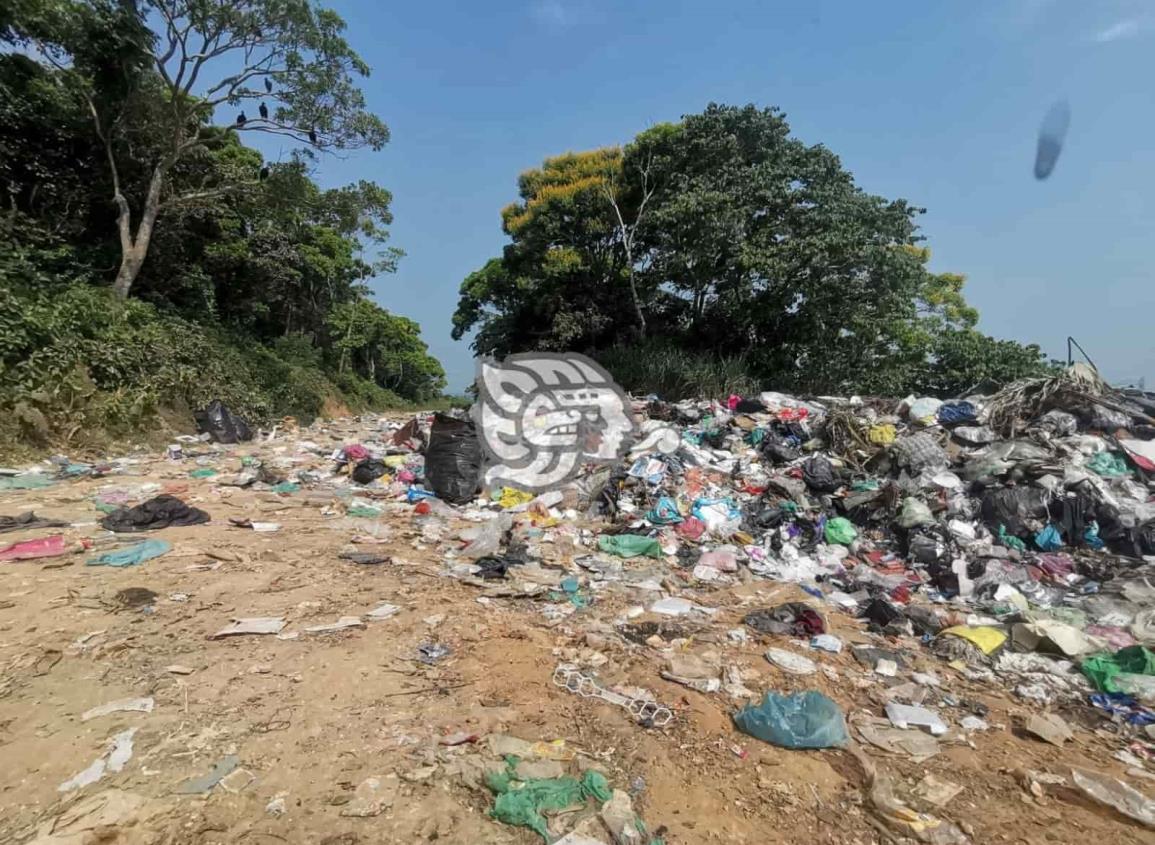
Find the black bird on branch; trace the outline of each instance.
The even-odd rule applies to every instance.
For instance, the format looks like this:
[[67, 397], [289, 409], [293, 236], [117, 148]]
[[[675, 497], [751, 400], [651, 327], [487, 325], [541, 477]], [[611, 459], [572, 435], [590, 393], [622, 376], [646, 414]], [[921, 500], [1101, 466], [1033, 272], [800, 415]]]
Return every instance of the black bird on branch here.
[[266, 165], [262, 166], [259, 172], [259, 178], [262, 182], [267, 179], [270, 173], [270, 168]]
[[236, 126], [242, 127], [246, 124], [247, 118], [243, 111], [237, 115], [236, 120]]
[[269, 111], [265, 103], [259, 103], [259, 112], [261, 118], [267, 120], [269, 117]]
[[267, 93], [272, 93], [273, 89], [273, 85], [270, 79], [266, 77], [264, 80], [264, 85]]
[[316, 132], [314, 128], [310, 128], [308, 135], [310, 142], [315, 145], [318, 143], [318, 140]]

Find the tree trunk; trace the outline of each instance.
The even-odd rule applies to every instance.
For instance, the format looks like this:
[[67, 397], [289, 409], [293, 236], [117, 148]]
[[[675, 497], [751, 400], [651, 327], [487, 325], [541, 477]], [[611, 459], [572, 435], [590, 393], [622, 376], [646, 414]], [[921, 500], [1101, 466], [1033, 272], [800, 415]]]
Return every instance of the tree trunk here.
[[628, 272], [629, 284], [634, 307], [638, 323], [637, 328], [639, 338], [644, 338], [646, 334], [647, 328], [646, 322], [637, 289], [633, 267], [631, 266]]
[[118, 192], [115, 198], [119, 207], [118, 218], [118, 227], [120, 231], [122, 251], [121, 263], [113, 287], [114, 295], [122, 300], [127, 298], [147, 256], [154, 226], [160, 210], [160, 198], [164, 175], [164, 166], [158, 165], [153, 171], [137, 231], [134, 236], [131, 232], [131, 215], [126, 199]]

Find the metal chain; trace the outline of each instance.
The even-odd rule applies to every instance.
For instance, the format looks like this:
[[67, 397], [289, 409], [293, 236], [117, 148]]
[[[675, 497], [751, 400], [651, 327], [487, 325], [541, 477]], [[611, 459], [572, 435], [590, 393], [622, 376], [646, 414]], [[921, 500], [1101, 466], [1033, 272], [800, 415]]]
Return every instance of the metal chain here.
[[649, 726], [661, 727], [669, 723], [673, 717], [673, 711], [650, 700], [629, 697], [601, 687], [592, 677], [583, 674], [574, 666], [567, 664], [560, 664], [555, 669], [552, 679], [553, 683], [583, 697], [595, 697], [624, 708], [639, 721]]

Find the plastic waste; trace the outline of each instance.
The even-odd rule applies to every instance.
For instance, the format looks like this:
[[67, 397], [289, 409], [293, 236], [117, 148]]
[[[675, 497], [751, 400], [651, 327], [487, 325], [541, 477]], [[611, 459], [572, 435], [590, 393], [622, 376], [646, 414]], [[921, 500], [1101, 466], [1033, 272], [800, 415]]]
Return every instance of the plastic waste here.
[[367, 458], [358, 462], [355, 466], [351, 474], [352, 480], [358, 484], [366, 485], [387, 474], [387, 466], [380, 460], [371, 458]]
[[1049, 524], [1035, 535], [1035, 543], [1038, 548], [1045, 552], [1049, 552], [1056, 551], [1062, 548], [1063, 544], [1059, 530], [1054, 524]]
[[487, 774], [486, 784], [495, 795], [495, 803], [489, 812], [490, 816], [506, 824], [531, 828], [549, 842], [550, 834], [542, 811], [564, 809], [583, 805], [590, 799], [603, 803], [611, 799], [612, 793], [604, 776], [592, 769], [587, 771], [580, 780], [569, 777], [523, 781], [516, 778], [517, 757], [509, 756], [505, 770]]
[[660, 558], [664, 555], [657, 539], [639, 535], [622, 534], [618, 535], [599, 535], [598, 540], [598, 547], [602, 551], [626, 558], [641, 556]]
[[1135, 675], [1155, 675], [1155, 653], [1143, 646], [1138, 645], [1121, 649], [1113, 654], [1103, 653], [1092, 655], [1084, 659], [1080, 667], [1083, 673], [1099, 690], [1110, 693], [1123, 692], [1116, 679], [1119, 674], [1124, 673]]
[[512, 518], [507, 514], [503, 514], [461, 531], [459, 537], [467, 543], [462, 552], [466, 556], [474, 558], [490, 557], [499, 555], [503, 539], [512, 524]]
[[1085, 794], [1097, 801], [1116, 810], [1122, 814], [1151, 828], [1155, 828], [1155, 801], [1147, 797], [1123, 782], [1105, 775], [1085, 770], [1072, 769], [1072, 778], [1075, 785]]
[[251, 440], [253, 435], [250, 428], [244, 419], [232, 413], [229, 408], [219, 400], [213, 400], [205, 409], [194, 414], [194, 419], [200, 432], [209, 435], [216, 442], [230, 444]]
[[839, 483], [835, 475], [833, 466], [829, 460], [820, 455], [814, 455], [803, 464], [802, 471], [803, 480], [807, 487], [816, 492], [825, 493], [833, 493], [838, 489]]
[[939, 400], [931, 397], [924, 397], [908, 402], [907, 416], [913, 422], [917, 422], [927, 425], [934, 423], [936, 414], [943, 403]]
[[79, 544], [74, 547], [68, 543], [63, 535], [56, 535], [48, 537], [13, 543], [0, 548], [0, 561], [18, 561], [59, 556], [74, 550], [79, 550]]
[[651, 510], [647, 512], [646, 518], [652, 525], [668, 525], [682, 522], [683, 518], [675, 501], [668, 497], [660, 497]]
[[845, 746], [849, 741], [844, 715], [837, 704], [822, 693], [815, 691], [784, 695], [768, 691], [761, 703], [748, 705], [734, 715], [733, 719], [739, 730], [769, 743], [790, 749], [813, 749]]
[[909, 529], [924, 525], [934, 524], [934, 519], [929, 507], [919, 499], [912, 497], [907, 497], [903, 503], [902, 510], [896, 521], [899, 526]]
[[827, 521], [825, 528], [824, 535], [827, 542], [845, 546], [849, 546], [857, 536], [857, 531], [854, 526], [848, 519], [841, 517], [836, 517]]
[[149, 539], [140, 543], [93, 557], [86, 562], [88, 566], [106, 566], [119, 567], [136, 566], [146, 561], [163, 555], [172, 549], [172, 545], [167, 541], [159, 539]]
[[425, 476], [430, 487], [439, 498], [454, 504], [462, 504], [473, 499], [479, 490], [481, 479], [481, 448], [474, 422], [436, 413], [431, 429], [428, 446], [425, 455]]
[[1119, 454], [1112, 452], [1098, 452], [1086, 464], [1087, 468], [1106, 478], [1113, 478], [1130, 477], [1132, 473], [1125, 459]]

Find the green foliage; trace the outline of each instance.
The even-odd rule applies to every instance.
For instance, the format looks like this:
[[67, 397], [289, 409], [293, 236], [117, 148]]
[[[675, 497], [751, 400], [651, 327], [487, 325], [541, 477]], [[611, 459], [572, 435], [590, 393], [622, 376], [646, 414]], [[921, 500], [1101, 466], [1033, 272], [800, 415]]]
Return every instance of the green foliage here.
[[675, 401], [689, 398], [724, 397], [732, 393], [747, 395], [760, 392], [762, 386], [751, 370], [749, 359], [743, 354], [725, 355], [708, 352], [697, 352], [670, 346], [659, 340], [651, 339], [643, 343], [613, 347], [597, 354], [596, 358], [623, 388], [636, 395], [654, 394], [666, 400]]
[[[386, 312], [369, 299], [368, 279], [393, 270], [402, 253], [387, 245], [391, 194], [371, 181], [323, 190], [310, 177], [308, 151], [269, 163], [240, 140], [244, 131], [275, 131], [318, 148], [380, 147], [389, 137], [384, 124], [366, 112], [356, 81], [369, 71], [344, 40], [341, 19], [307, 0], [257, 0], [240, 4], [209, 0], [20, 0], [0, 13], [0, 124], [13, 131], [0, 132], [0, 309], [0, 438], [75, 443], [106, 433], [124, 434], [154, 423], [158, 412], [169, 407], [187, 412], [217, 397], [258, 423], [288, 414], [308, 420], [328, 407], [380, 407], [430, 399], [444, 386], [444, 372], [420, 339], [417, 324]], [[135, 297], [119, 305], [105, 286], [131, 250], [141, 257], [129, 280]], [[366, 332], [335, 345], [333, 331], [348, 314], [369, 315]], [[232, 116], [248, 102], [252, 119], [237, 127]], [[256, 99], [272, 108], [267, 118], [258, 116]]]
[[1036, 344], [1023, 345], [1016, 342], [996, 339], [971, 329], [947, 330], [936, 337], [933, 346], [933, 361], [918, 382], [921, 392], [941, 396], [955, 396], [986, 381], [1001, 385], [1023, 378], [1051, 375], [1059, 369], [1057, 362], [1050, 361]]
[[331, 378], [319, 367], [315, 350], [300, 338], [286, 338], [270, 347], [159, 312], [155, 306], [137, 301], [118, 302], [106, 289], [75, 284], [49, 295], [0, 287], [0, 392], [4, 414], [12, 425], [0, 430], [0, 446], [10, 448], [13, 440], [85, 448], [105, 436], [124, 436], [157, 424], [157, 413], [163, 408], [196, 409], [217, 397], [255, 423], [268, 423], [288, 414], [309, 422], [330, 402], [356, 409], [404, 406], [406, 400], [351, 373]]
[[[964, 301], [962, 275], [930, 272], [915, 219], [921, 210], [904, 201], [864, 193], [830, 150], [794, 139], [780, 111], [711, 105], [703, 113], [641, 132], [628, 146], [553, 157], [518, 179], [520, 200], [502, 211], [503, 228], [512, 240], [501, 255], [464, 279], [452, 327], [456, 339], [474, 331], [473, 349], [500, 356], [521, 350], [605, 351], [639, 385], [664, 385], [678, 393], [685, 388], [668, 369], [676, 361], [687, 368], [684, 384], [711, 384], [715, 370], [783, 389], [818, 392], [902, 393], [936, 377], [939, 391], [975, 369], [968, 358], [951, 376], [939, 360], [959, 361], [960, 349], [943, 349], [944, 338], [958, 336], [973, 346], [978, 313]], [[1003, 340], [990, 349], [995, 359], [986, 366], [993, 377], [1012, 377], [1039, 357], [1036, 350]], [[643, 325], [671, 353], [654, 363], [625, 347]]]

